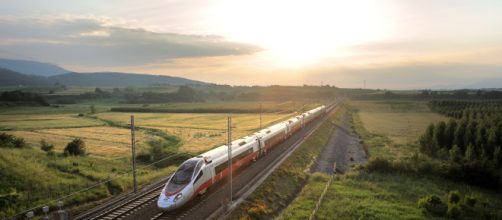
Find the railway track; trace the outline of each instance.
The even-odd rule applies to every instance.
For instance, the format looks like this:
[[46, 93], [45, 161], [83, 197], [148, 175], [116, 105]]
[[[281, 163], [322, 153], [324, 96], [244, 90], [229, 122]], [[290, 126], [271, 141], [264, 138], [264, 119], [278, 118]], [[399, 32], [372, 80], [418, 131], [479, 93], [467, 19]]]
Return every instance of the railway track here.
[[[158, 181], [143, 189], [138, 193], [116, 199], [76, 217], [75, 219], [148, 219], [155, 220], [178, 219], [216, 219], [226, 216], [232, 208], [226, 206], [228, 192], [227, 181], [222, 182], [216, 185], [205, 194], [192, 201], [180, 209], [173, 212], [163, 212], [156, 208], [156, 201], [161, 190], [170, 175]], [[322, 118], [313, 123], [305, 130], [295, 135], [296, 137], [280, 145], [275, 149], [253, 164], [239, 172], [234, 177], [234, 207], [241, 202], [264, 181], [268, 175], [288, 157], [303, 141], [307, 137], [314, 132], [327, 117], [323, 116]]]
[[155, 201], [165, 183], [170, 176], [169, 174], [168, 176], [157, 181], [150, 185], [143, 187], [140, 191], [135, 194], [131, 193], [120, 196], [100, 206], [94, 208], [90, 210], [75, 217], [74, 219], [78, 220], [89, 219], [87, 220], [104, 219], [121, 219], [130, 214], [133, 213], [142, 207], [153, 201]]

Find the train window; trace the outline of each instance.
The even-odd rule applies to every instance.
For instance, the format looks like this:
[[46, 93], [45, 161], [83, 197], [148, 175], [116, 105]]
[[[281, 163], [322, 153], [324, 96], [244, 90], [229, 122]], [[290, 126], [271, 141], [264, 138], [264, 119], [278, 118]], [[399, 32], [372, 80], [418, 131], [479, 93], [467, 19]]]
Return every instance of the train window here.
[[215, 173], [219, 173], [222, 172], [228, 165], [226, 160], [225, 162], [219, 165], [215, 168]]
[[195, 180], [194, 183], [198, 181], [202, 176], [203, 175], [203, 171], [200, 171]]
[[185, 184], [189, 183], [192, 178], [193, 173], [197, 166], [200, 168], [198, 165], [199, 160], [188, 160], [181, 165], [173, 176], [171, 180], [172, 183], [177, 184]]

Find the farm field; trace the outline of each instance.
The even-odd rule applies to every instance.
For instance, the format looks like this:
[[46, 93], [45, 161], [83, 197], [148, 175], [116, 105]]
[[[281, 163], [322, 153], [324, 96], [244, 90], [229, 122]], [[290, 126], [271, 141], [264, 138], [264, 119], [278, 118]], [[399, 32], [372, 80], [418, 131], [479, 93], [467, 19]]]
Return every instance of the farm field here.
[[412, 101], [353, 101], [349, 103], [355, 108], [358, 109], [358, 115], [365, 129], [371, 133], [385, 136], [389, 138], [396, 144], [407, 144], [416, 140], [430, 123], [435, 123], [442, 120], [445, 120], [445, 117], [439, 114], [431, 112], [428, 107], [426, 102]]
[[[130, 115], [135, 114], [137, 147], [137, 154], [149, 155], [151, 151], [151, 143], [160, 143], [164, 148], [168, 146], [171, 155], [178, 157], [185, 152], [193, 155], [227, 142], [227, 114], [217, 113], [178, 113], [174, 114], [158, 113], [133, 113], [109, 112], [111, 108], [118, 106], [141, 107], [141, 105], [120, 104], [97, 102], [83, 102], [79, 104], [58, 105], [58, 107], [28, 106], [17, 106], [0, 108], [0, 131], [24, 139], [28, 147], [22, 149], [0, 148], [0, 171], [4, 177], [0, 183], [0, 194], [11, 194], [17, 196], [19, 203], [15, 208], [4, 210], [0, 213], [2, 217], [11, 215], [25, 208], [45, 203], [52, 199], [80, 190], [104, 180], [113, 179], [112, 183], [98, 187], [84, 194], [79, 194], [65, 199], [66, 204], [79, 204], [100, 199], [132, 187], [130, 173], [130, 131], [127, 127]], [[260, 128], [259, 113], [232, 114], [234, 126], [233, 131], [234, 140], [249, 134]], [[149, 162], [139, 162], [138, 179], [141, 184], [166, 175], [174, 170], [177, 164], [172, 161], [160, 166], [146, 166]], [[219, 107], [245, 109], [257, 103], [234, 102], [236, 103], [195, 103], [155, 104], [148, 107], [188, 109], [194, 107], [208, 107], [217, 109]], [[262, 120], [263, 127], [287, 118], [294, 114], [289, 108], [282, 113], [277, 109], [288, 106], [286, 104], [270, 102], [263, 104], [264, 109], [268, 107], [270, 111], [279, 113], [263, 113]], [[66, 145], [75, 138], [81, 138], [85, 143], [87, 157], [65, 157], [62, 153]], [[40, 149], [40, 142], [43, 138], [48, 143], [54, 145], [53, 154], [48, 154]], [[97, 114], [89, 114], [91, 105], [95, 106]], [[179, 142], [165, 139], [169, 136], [179, 138]]]
[[87, 118], [79, 117], [75, 114], [37, 114], [23, 115], [25, 114], [10, 115], [0, 114], [0, 130], [33, 130], [38, 129], [61, 128], [84, 127], [99, 126], [105, 124], [102, 122]]
[[[34, 146], [39, 146], [41, 140], [43, 139], [49, 143], [53, 144], [56, 152], [62, 152], [66, 144], [75, 138], [81, 138], [85, 143], [88, 154], [106, 157], [130, 156], [130, 129], [102, 126], [97, 127], [68, 128], [50, 129], [44, 129], [24, 131], [25, 130], [15, 131], [8, 131], [7, 133], [15, 136], [24, 138], [29, 145]], [[137, 145], [139, 150], [146, 149], [147, 142], [153, 140], [158, 140], [159, 137], [149, 135], [142, 131], [137, 131], [136, 136], [139, 141]]]
[[[136, 126], [141, 127], [154, 128], [178, 137], [182, 140], [179, 150], [188, 152], [197, 153], [207, 150], [220, 145], [226, 143], [227, 139], [227, 114], [203, 114], [181, 113], [170, 114], [164, 113], [134, 113]], [[259, 129], [259, 114], [232, 114], [232, 122], [234, 125], [232, 132], [233, 140], [247, 135]], [[95, 115], [100, 119], [111, 121], [118, 124], [127, 124], [131, 113], [126, 113], [106, 112]], [[265, 127], [278, 121], [285, 120], [294, 114], [274, 114], [268, 113], [262, 115], [262, 126]]]

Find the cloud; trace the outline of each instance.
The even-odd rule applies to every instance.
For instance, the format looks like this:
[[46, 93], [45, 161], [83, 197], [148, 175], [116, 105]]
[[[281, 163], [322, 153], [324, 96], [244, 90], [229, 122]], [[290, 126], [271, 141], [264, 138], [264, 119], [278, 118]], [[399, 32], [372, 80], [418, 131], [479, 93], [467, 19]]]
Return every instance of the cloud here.
[[252, 54], [262, 49], [253, 45], [228, 41], [221, 37], [217, 36], [188, 35], [172, 33], [161, 33], [129, 26], [122, 22], [115, 22], [108, 18], [86, 17], [70, 17], [33, 18], [0, 18], [0, 56], [14, 58], [26, 58], [68, 65], [88, 65], [105, 67], [139, 65], [179, 58], [224, 56]]
[[[449, 64], [423, 63], [400, 64], [384, 66], [348, 67], [329, 68], [312, 71], [309, 82], [316, 83], [323, 79], [325, 83], [334, 84], [343, 87], [362, 87], [365, 80], [367, 88], [407, 89], [445, 88], [446, 89], [469, 88], [474, 87], [470, 84], [476, 83], [482, 79], [502, 80], [502, 65], [482, 65], [461, 63]], [[485, 82], [480, 82], [476, 87], [495, 87]]]

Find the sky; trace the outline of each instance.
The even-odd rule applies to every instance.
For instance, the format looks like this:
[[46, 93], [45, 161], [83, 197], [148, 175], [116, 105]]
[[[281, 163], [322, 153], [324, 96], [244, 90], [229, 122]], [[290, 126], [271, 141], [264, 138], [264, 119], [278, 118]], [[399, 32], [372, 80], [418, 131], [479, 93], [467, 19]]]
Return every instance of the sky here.
[[0, 58], [22, 59], [53, 63], [70, 70], [81, 72], [110, 71], [172, 75], [221, 84], [240, 85], [334, 85], [340, 87], [402, 89], [483, 87], [501, 87], [496, 83], [502, 83], [502, 1], [417, 0], [301, 1], [258, 0], [250, 1], [226, 0], [97, 0], [74, 1], [61, 0], [2, 0], [0, 7]]

